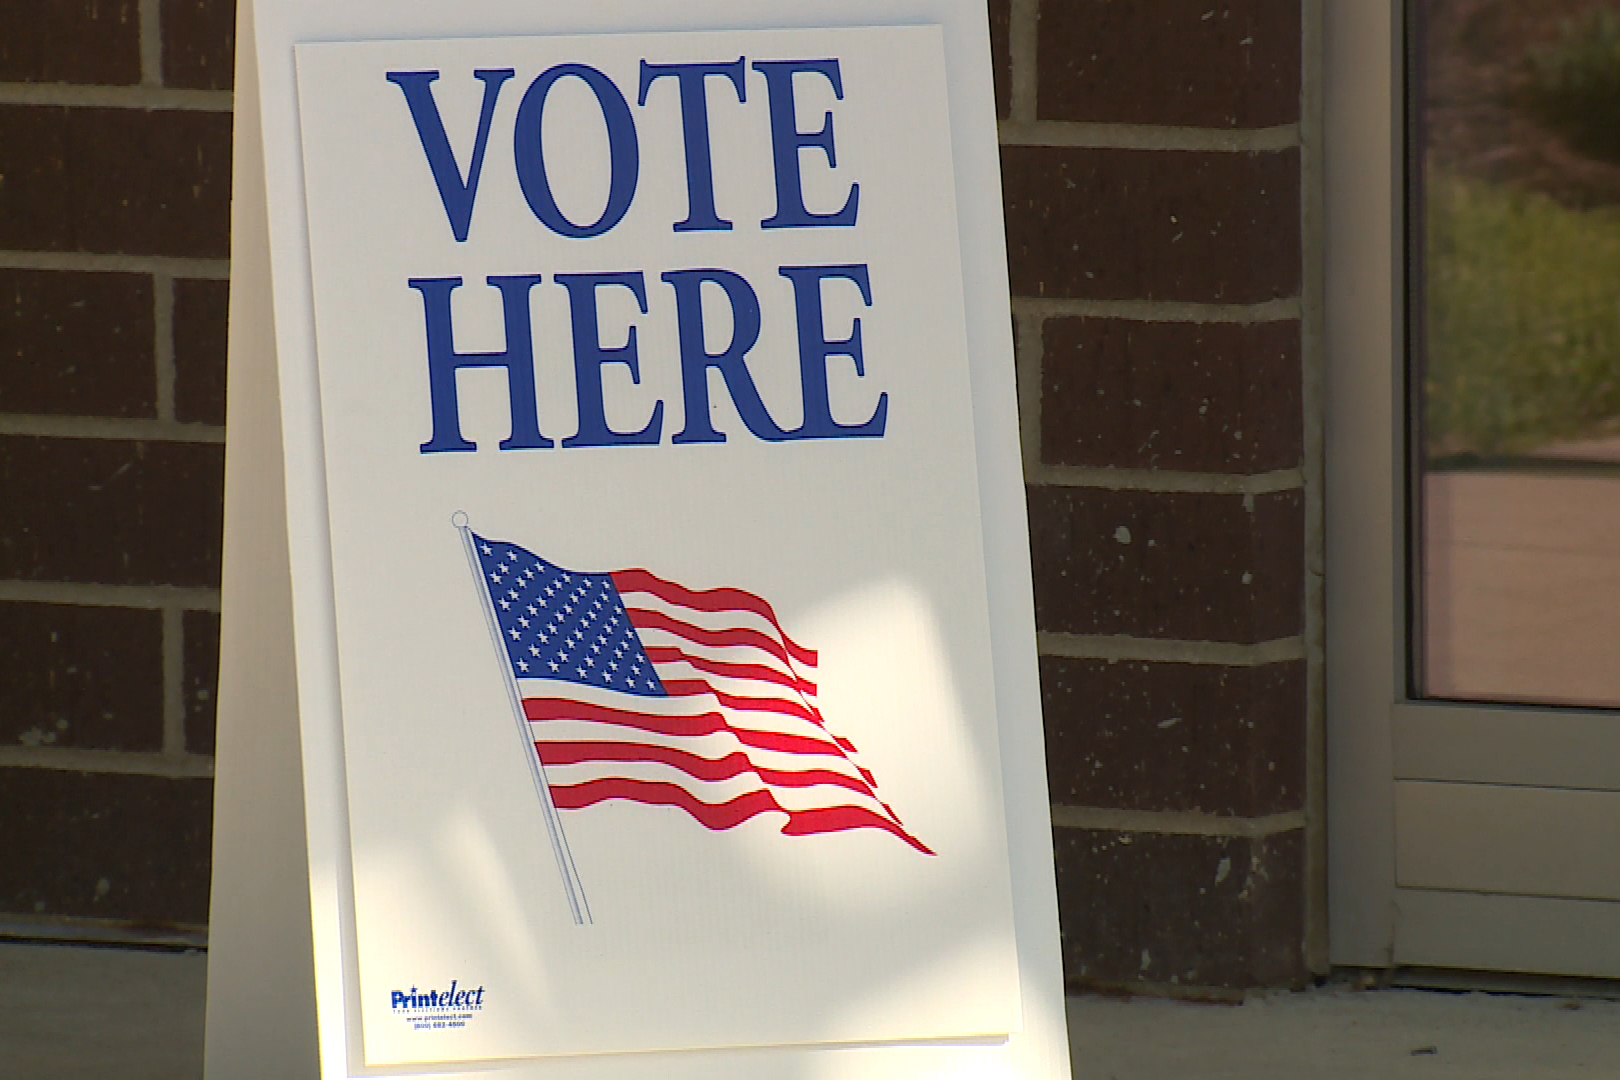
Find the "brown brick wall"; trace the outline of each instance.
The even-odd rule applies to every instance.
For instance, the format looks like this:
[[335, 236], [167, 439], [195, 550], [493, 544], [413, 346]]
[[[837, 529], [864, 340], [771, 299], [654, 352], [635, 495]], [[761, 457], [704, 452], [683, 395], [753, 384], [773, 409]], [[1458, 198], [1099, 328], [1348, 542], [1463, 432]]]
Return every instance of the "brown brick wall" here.
[[[1065, 967], [1071, 983], [1202, 994], [1303, 981], [1309, 908], [1307, 716], [1316, 672], [1308, 613], [1314, 500], [1305, 424], [1301, 0], [1247, 0], [1212, 6], [1187, 0], [990, 0], [989, 17], [998, 109]], [[46, 5], [0, 0], [0, 86], [29, 84], [0, 103], [0, 609], [0, 816], [25, 825], [29, 841], [0, 861], [0, 921], [89, 919], [112, 935], [195, 935], [206, 921], [209, 797], [216, 678], [233, 10], [228, 0], [98, 0]]]
[[1020, 396], [1065, 971], [1072, 985], [1222, 997], [1252, 986], [1298, 985], [1308, 976], [1307, 721], [1312, 690], [1307, 561], [1314, 497], [1307, 480], [1303, 326], [1302, 4], [1297, 0], [1260, 0], [1212, 5], [1185, 0], [1009, 0], [992, 6], [1009, 258], [1019, 356]]
[[224, 336], [230, 182], [230, 30], [235, 6], [227, 0], [89, 0], [44, 4], [0, 0], [0, 490], [0, 828], [0, 933], [50, 933], [53, 923], [118, 940], [198, 940], [206, 926], [222, 489]]

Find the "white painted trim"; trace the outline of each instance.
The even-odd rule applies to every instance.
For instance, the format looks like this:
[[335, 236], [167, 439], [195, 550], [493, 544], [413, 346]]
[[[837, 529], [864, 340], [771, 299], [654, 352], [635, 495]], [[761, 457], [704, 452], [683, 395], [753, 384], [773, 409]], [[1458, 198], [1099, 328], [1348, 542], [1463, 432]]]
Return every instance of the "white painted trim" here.
[[1326, 665], [1326, 727], [1330, 960], [1335, 964], [1380, 967], [1394, 962], [1394, 808], [1389, 709], [1399, 692], [1400, 643], [1396, 641], [1401, 537], [1397, 498], [1402, 464], [1396, 452], [1401, 395], [1396, 375], [1401, 339], [1399, 178], [1400, 102], [1396, 94], [1400, 32], [1397, 0], [1365, 0], [1326, 6], [1324, 113], [1326, 404], [1325, 462], [1326, 512], [1325, 604], [1328, 615]]
[[1395, 891], [1394, 902], [1399, 922], [1393, 959], [1403, 965], [1606, 978], [1620, 977], [1620, 904], [1602, 901], [1500, 895], [1404, 888]]
[[1611, 712], [1462, 704], [1445, 702], [1399, 703], [1393, 709], [1392, 729], [1395, 777], [1401, 780], [1445, 781], [1470, 784], [1504, 784], [1555, 789], [1620, 792], [1620, 724]]

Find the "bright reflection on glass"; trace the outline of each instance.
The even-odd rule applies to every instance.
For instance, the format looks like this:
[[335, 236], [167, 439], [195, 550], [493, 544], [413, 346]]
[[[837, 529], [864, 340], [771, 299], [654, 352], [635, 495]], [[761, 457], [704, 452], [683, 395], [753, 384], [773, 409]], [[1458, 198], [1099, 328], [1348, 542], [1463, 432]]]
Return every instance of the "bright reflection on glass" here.
[[1620, 10], [1601, 0], [1419, 0], [1415, 40], [1413, 275], [1414, 489], [1417, 682], [1423, 696], [1482, 701], [1620, 706], [1620, 385]]

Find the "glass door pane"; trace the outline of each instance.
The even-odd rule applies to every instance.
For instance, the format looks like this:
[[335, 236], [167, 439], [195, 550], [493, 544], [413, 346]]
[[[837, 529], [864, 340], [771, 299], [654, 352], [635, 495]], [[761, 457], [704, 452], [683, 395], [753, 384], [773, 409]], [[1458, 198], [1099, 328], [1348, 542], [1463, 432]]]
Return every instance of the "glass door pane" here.
[[1620, 7], [1601, 0], [1414, 0], [1410, 90], [1411, 434], [1410, 506], [1413, 524], [1413, 692], [1420, 697], [1512, 703], [1620, 706]]

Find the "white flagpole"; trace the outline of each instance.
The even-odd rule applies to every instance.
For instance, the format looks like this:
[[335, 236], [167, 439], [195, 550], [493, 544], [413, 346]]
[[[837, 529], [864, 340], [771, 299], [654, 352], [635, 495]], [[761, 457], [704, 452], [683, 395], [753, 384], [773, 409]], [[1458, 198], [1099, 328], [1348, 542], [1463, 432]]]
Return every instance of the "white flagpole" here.
[[497, 656], [524, 751], [539, 798], [575, 925], [585, 925], [593, 922], [583, 889], [568, 846], [558, 811], [552, 799], [543, 764], [540, 760], [516, 687], [510, 657], [502, 638], [469, 527], [469, 520], [465, 512], [457, 511], [452, 517], [452, 523], [460, 532]]

